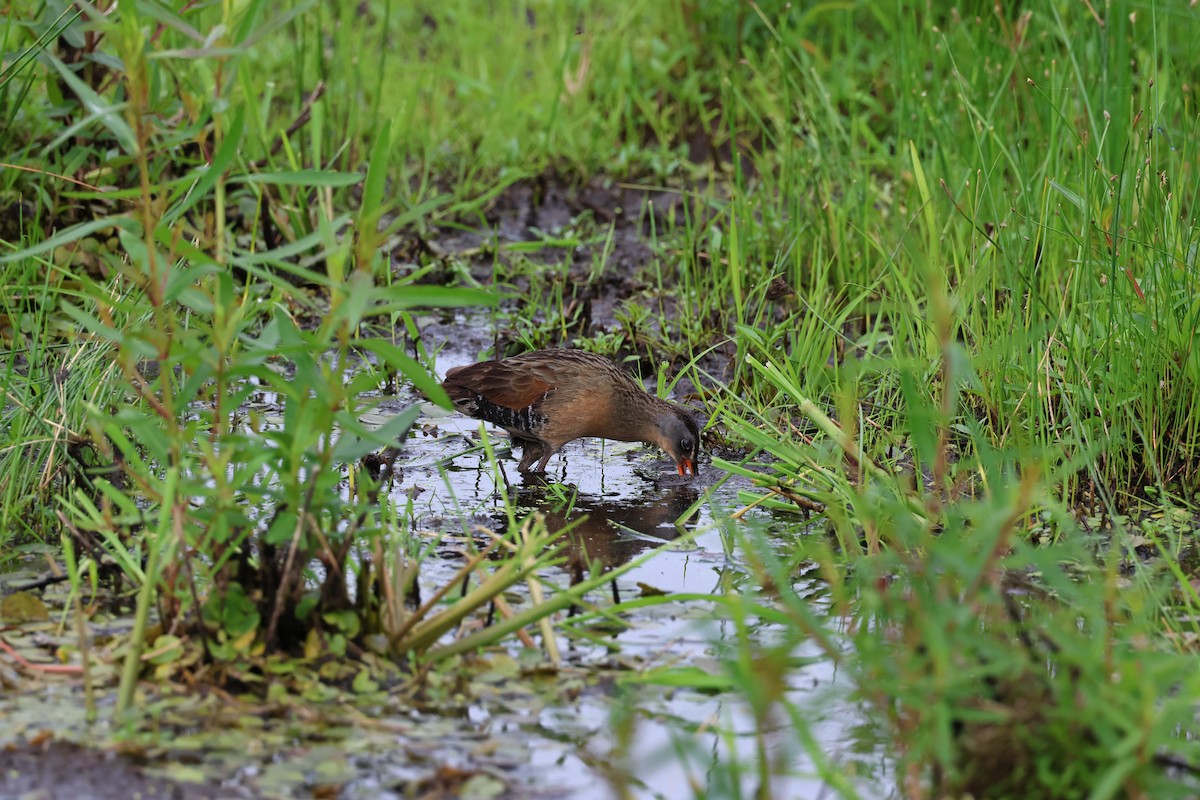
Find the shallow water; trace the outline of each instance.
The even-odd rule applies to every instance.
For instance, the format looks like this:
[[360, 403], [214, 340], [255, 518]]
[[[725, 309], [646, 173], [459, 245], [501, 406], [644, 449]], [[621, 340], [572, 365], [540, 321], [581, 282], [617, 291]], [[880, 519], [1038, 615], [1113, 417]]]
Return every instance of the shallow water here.
[[[213, 796], [310, 797], [319, 786], [338, 786], [342, 798], [400, 798], [448, 768], [495, 779], [514, 797], [610, 798], [616, 795], [606, 772], [616, 765], [628, 770], [634, 797], [731, 796], [729, 763], [741, 764], [740, 794], [752, 797], [758, 729], [748, 707], [736, 696], [638, 683], [637, 677], [663, 667], [693, 667], [720, 674], [719, 649], [736, 642], [736, 629], [707, 603], [694, 601], [649, 604], [621, 610], [624, 629], [594, 633], [602, 640], [560, 637], [563, 665], [547, 672], [548, 692], [533, 685], [545, 655], [512, 648], [523, 669], [494, 684], [482, 676], [471, 688], [466, 713], [413, 710], [399, 700], [373, 716], [301, 728], [286, 717], [247, 724], [254, 714], [223, 707], [218, 697], [163, 701], [163, 715], [179, 724], [206, 718], [221, 734], [164, 735], [149, 756], [150, 769], [170, 779], [187, 779], [188, 764], [203, 763], [202, 778], [238, 789]], [[537, 510], [552, 530], [575, 524], [566, 564], [552, 569], [546, 579], [564, 586], [588, 563], [608, 569], [650, 555], [616, 581], [616, 598], [607, 589], [594, 591], [588, 600], [600, 607], [656, 594], [702, 596], [758, 591], [730, 539], [739, 528], [759, 526], [782, 553], [796, 537], [810, 535], [800, 518], [752, 509], [738, 523], [728, 520], [748, 484], [701, 461], [697, 476], [679, 477], [668, 457], [650, 446], [590, 440], [572, 443], [549, 463], [547, 480], [521, 480], [503, 434], [482, 430], [479, 422], [428, 405], [403, 446], [387, 495], [396, 508], [410, 512], [410, 529], [427, 541], [458, 538], [477, 525], [504, 531], [508, 525], [507, 502], [519, 517]], [[793, 653], [799, 665], [790, 675], [790, 700], [805, 712], [802, 722], [776, 717], [761, 726], [778, 775], [770, 792], [779, 797], [835, 796], [817, 768], [825, 762], [841, 773], [852, 762], [859, 797], [885, 796], [873, 787], [888, 785], [888, 768], [844, 682], [814, 645]], [[44, 692], [0, 693], [0, 745], [35, 741], [48, 735], [102, 748], [112, 741], [111, 693], [100, 693], [101, 721], [88, 726], [81, 718], [82, 693], [77, 685], [59, 685]], [[454, 576], [463, 562], [436, 548], [421, 566], [423, 597]], [[381, 421], [420, 399], [410, 393], [384, 398], [364, 422]], [[621, 742], [612, 717], [617, 702], [630, 702], [639, 710], [628, 740]], [[800, 573], [794, 587], [816, 607], [824, 607], [825, 587], [817, 576]], [[474, 356], [445, 350], [438, 357], [439, 373]], [[779, 640], [781, 631], [766, 623], [752, 623], [757, 641]], [[795, 723], [816, 743], [817, 758], [801, 750]], [[130, 619], [107, 623], [119, 638], [127, 633]], [[497, 459], [490, 462], [480, 438], [487, 435]], [[216, 721], [221, 711], [239, 714], [233, 722]], [[256, 399], [269, 408], [270, 396]]]
[[[765, 527], [781, 549], [794, 537], [808, 535], [797, 519], [752, 509], [738, 524], [726, 521], [748, 483], [702, 462], [695, 477], [679, 477], [665, 454], [647, 445], [590, 440], [573, 442], [547, 466], [547, 482], [519, 477], [504, 434], [467, 418], [430, 406], [404, 449], [392, 495], [397, 504], [412, 496], [416, 530], [461, 532], [464, 520], [502, 530], [507, 526], [506, 497], [520, 516], [538, 510], [552, 529], [575, 521], [574, 546], [605, 567], [617, 566], [657, 548], [663, 549], [616, 581], [619, 601], [630, 600], [645, 591], [694, 595], [718, 595], [745, 584], [748, 576], [736, 559], [728, 534], [731, 524]], [[636, 797], [691, 796], [689, 785], [720, 796], [722, 787], [710, 783], [715, 766], [734, 756], [746, 770], [755, 760], [755, 722], [744, 704], [732, 695], [712, 695], [689, 690], [667, 692], [656, 686], [629, 686], [640, 712], [628, 750]], [[543, 708], [536, 716], [480, 710], [479, 721], [492, 733], [523, 740], [529, 756], [528, 767], [519, 771], [529, 790], [582, 798], [614, 796], [600, 769], [614, 746], [611, 719], [614, 699], [607, 691], [582, 692], [573, 705]], [[870, 789], [887, 769], [874, 744], [862, 741], [863, 717], [847, 695], [849, 688], [814, 645], [794, 654], [806, 665], [793, 673], [792, 702], [810, 712], [804, 722], [829, 765], [853, 761], [862, 780], [859, 796], [883, 796]], [[716, 650], [734, 631], [715, 617], [710, 606], [695, 602], [646, 606], [621, 614], [630, 627], [612, 635], [622, 661], [639, 669], [692, 665], [719, 672]], [[776, 796], [815, 797], [831, 792], [808, 754], [802, 753], [790, 721], [780, 717], [768, 737], [768, 748], [777, 755], [783, 776], [771, 787]], [[606, 646], [564, 641], [564, 660], [578, 666], [611, 665], [614, 656]], [[802, 576], [796, 590], [821, 605], [824, 591], [818, 578]], [[472, 360], [443, 352], [438, 359], [438, 371]], [[480, 436], [488, 437], [497, 461], [489, 462]], [[766, 640], [773, 636], [770, 626], [760, 623], [757, 632]], [[751, 775], [740, 791], [753, 793]], [[570, 512], [563, 512], [563, 494], [570, 498]], [[407, 399], [397, 398], [397, 411]]]

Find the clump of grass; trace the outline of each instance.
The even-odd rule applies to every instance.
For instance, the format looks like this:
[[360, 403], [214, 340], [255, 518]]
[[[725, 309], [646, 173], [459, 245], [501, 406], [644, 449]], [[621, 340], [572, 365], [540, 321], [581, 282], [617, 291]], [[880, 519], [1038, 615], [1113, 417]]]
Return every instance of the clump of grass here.
[[[96, 126], [123, 154], [112, 175], [138, 188], [121, 194], [111, 213], [30, 242], [4, 257], [11, 270], [69, 272], [58, 256], [103, 230], [117, 246], [88, 250], [94, 258], [40, 296], [77, 327], [58, 328], [49, 315], [23, 318], [21, 329], [35, 343], [9, 362], [10, 398], [18, 398], [27, 423], [11, 424], [10, 464], [37, 452], [51, 471], [69, 455], [90, 452], [100, 470], [79, 481], [45, 480], [41, 496], [57, 492], [65, 546], [82, 550], [73, 586], [102, 560], [116, 564], [114, 589], [126, 583], [136, 590], [134, 630], [127, 647], [119, 710], [129, 710], [144, 654], [152, 649], [158, 669], [217, 663], [210, 675], [247, 674], [274, 653], [435, 658], [486, 643], [572, 602], [559, 597], [520, 617], [524, 622], [446, 645], [445, 634], [554, 557], [553, 542], [561, 533], [527, 521], [470, 557], [460, 576], [422, 604], [415, 581], [423, 554], [406, 535], [406, 525], [361, 460], [375, 449], [400, 447], [419, 410], [415, 404], [376, 430], [359, 423], [365, 395], [394, 373], [430, 399], [448, 402], [429, 371], [397, 343], [359, 336], [370, 321], [399, 318], [409, 330], [413, 308], [494, 303], [492, 295], [466, 288], [426, 286], [392, 276], [380, 245], [413, 214], [397, 211], [384, 197], [393, 142], [387, 124], [374, 131], [365, 158], [343, 173], [325, 169], [320, 138], [313, 138], [310, 165], [296, 159], [283, 173], [243, 159], [243, 149], [255, 147], [251, 98], [225, 83], [231, 102], [196, 108], [186, 103], [210, 83], [204, 62], [239, 74], [241, 46], [275, 29], [282, 20], [260, 18], [259, 9], [216, 20], [207, 39], [187, 19], [164, 12], [151, 19], [133, 10], [89, 21], [89, 41], [96, 52], [109, 47], [117, 60], [95, 67], [95, 82], [115, 85], [126, 102], [115, 108], [61, 61], [58, 72], [83, 105], [78, 127]], [[36, 387], [52, 368], [48, 338], [62, 337], [65, 367], [41, 400]], [[159, 151], [197, 145], [210, 159], [202, 168], [159, 160]], [[335, 212], [334, 190], [354, 185], [359, 191], [354, 213]], [[278, 420], [255, 410], [253, 395], [272, 394]], [[446, 593], [476, 578], [480, 585], [442, 608]], [[144, 27], [154, 22], [167, 24], [148, 49]], [[183, 55], [176, 46], [193, 38], [208, 43]], [[507, 556], [492, 570], [481, 568], [493, 551]], [[251, 209], [257, 221], [248, 225], [233, 209]], [[241, 39], [217, 47], [220, 30]], [[36, 295], [13, 294], [7, 302], [29, 303]], [[167, 163], [182, 176], [164, 178], [159, 171]], [[312, 115], [323, 114], [320, 98], [310, 98]], [[24, 484], [7, 483], [10, 499]], [[110, 200], [93, 186], [90, 199]], [[10, 502], [6, 516], [24, 510]]]

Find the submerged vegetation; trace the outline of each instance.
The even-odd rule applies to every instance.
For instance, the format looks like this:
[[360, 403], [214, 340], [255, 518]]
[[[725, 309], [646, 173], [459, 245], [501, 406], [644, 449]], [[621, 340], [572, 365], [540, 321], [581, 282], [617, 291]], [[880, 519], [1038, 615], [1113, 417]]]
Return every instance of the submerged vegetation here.
[[[620, 676], [610, 751], [590, 762], [619, 797], [643, 794], [635, 739], [648, 687], [728, 693], [747, 709], [753, 751], [702, 752], [681, 720], [673, 753], [698, 796], [786, 796], [799, 765], [841, 797], [1183, 797], [1196, 795], [1197, 493], [1200, 482], [1200, 271], [1197, 267], [1197, 12], [1185, 4], [677, 2], [357, 3], [17, 3], [1, 16], [0, 319], [4, 359], [0, 415], [0, 565], [28, 567], [31, 552], [53, 565], [28, 593], [60, 579], [70, 586], [59, 626], [78, 638], [65, 652], [88, 686], [119, 685], [118, 714], [138, 730], [139, 680], [211, 686], [260, 699], [400, 696], [469, 705], [468, 679], [521, 646], [561, 664], [558, 640], [599, 642], [621, 612], [670, 604], [729, 624], [711, 665], [655, 664]], [[447, 541], [418, 537], [411, 498], [387, 490], [428, 408], [449, 404], [437, 382], [447, 344], [472, 358], [550, 346], [580, 347], [612, 356], [705, 413], [712, 470], [671, 513], [689, 518], [719, 482], [739, 481], [741, 507], [714, 514], [739, 576], [722, 595], [644, 596], [604, 606], [599, 588], [631, 566], [591, 563], [570, 548], [570, 514], [532, 513], [502, 492], [498, 525], [454, 521], [456, 567], [432, 586], [419, 578]], [[837, 665], [888, 764], [873, 775], [820, 737], [797, 675], [813, 659]], [[118, 642], [99, 642], [87, 623], [101, 607], [133, 614]], [[546, 579], [546, 566], [566, 561], [576, 585]], [[503, 463], [482, 439], [489, 475]], [[544, 487], [570, 509], [570, 487]]]

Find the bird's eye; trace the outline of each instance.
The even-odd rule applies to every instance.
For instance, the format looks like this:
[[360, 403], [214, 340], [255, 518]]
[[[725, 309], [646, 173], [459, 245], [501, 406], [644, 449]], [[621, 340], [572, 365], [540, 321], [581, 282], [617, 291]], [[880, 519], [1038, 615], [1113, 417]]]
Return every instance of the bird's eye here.
[[678, 442], [681, 452], [690, 453], [693, 448], [693, 440], [689, 437], [684, 437]]

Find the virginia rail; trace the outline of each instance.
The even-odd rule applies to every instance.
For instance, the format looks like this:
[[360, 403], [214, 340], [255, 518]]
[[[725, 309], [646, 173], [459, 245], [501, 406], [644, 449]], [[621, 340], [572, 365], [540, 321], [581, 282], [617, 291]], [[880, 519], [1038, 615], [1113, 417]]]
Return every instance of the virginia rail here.
[[694, 474], [700, 439], [698, 425], [684, 408], [657, 398], [608, 358], [580, 350], [548, 348], [494, 361], [487, 361], [449, 369], [442, 386], [460, 412], [504, 428], [523, 449], [519, 472], [544, 472], [549, 459], [569, 442], [582, 437], [597, 437], [622, 441], [641, 441], [659, 446], [675, 461], [679, 475]]

